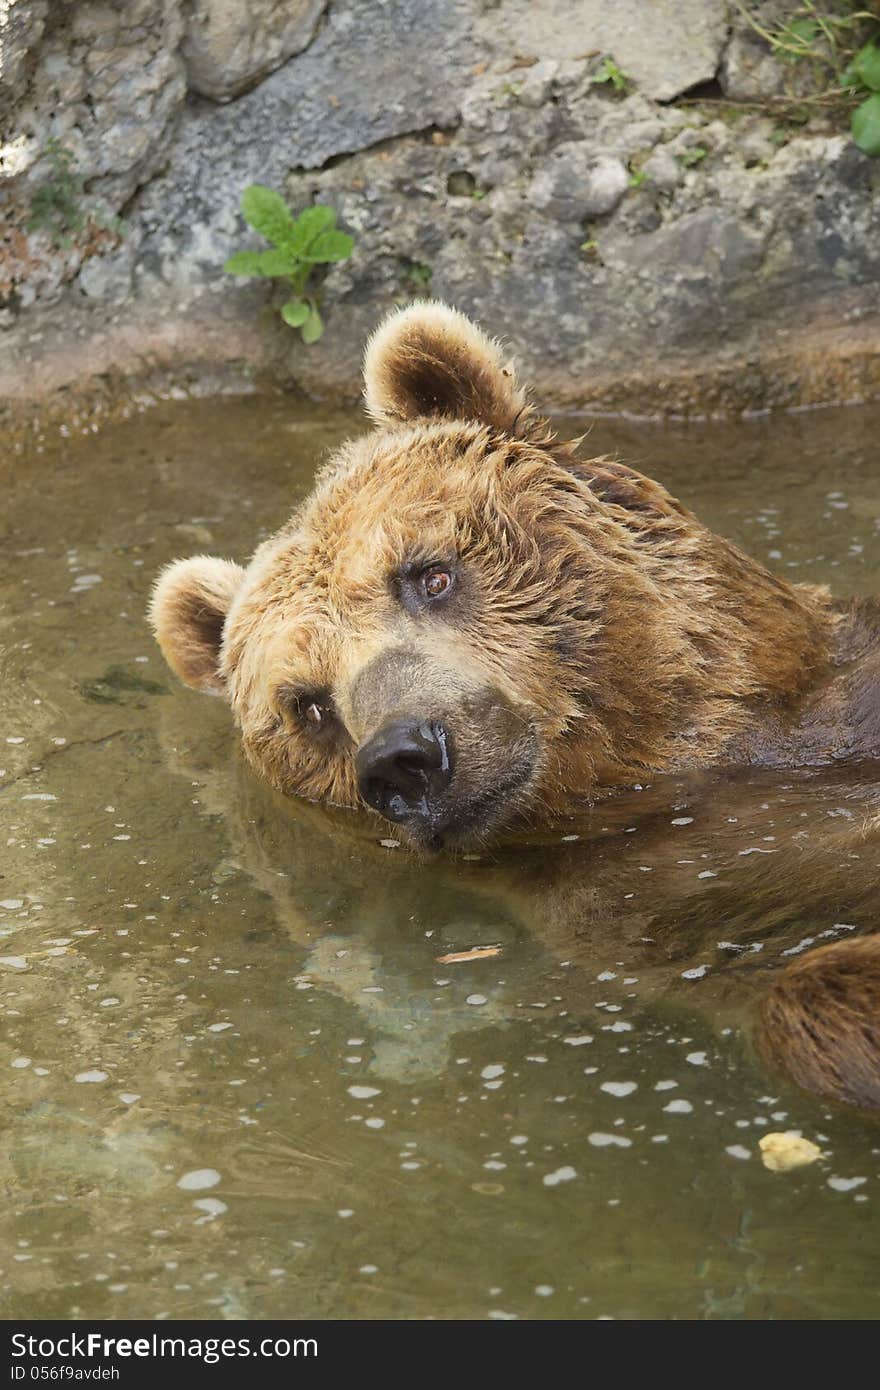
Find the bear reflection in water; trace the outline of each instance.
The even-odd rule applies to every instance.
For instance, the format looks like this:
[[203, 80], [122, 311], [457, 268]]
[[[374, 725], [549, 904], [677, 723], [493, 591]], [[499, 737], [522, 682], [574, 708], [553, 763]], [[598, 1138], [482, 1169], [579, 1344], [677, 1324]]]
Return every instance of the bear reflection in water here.
[[[495, 345], [461, 315], [441, 305], [422, 303], [391, 316], [367, 346], [365, 400], [378, 429], [339, 450], [323, 470], [309, 499], [245, 567], [203, 555], [174, 563], [158, 578], [150, 615], [168, 663], [189, 685], [227, 698], [251, 766], [280, 794], [369, 810], [415, 849], [475, 852], [513, 831], [549, 823], [588, 798], [601, 824], [585, 881], [581, 854], [566, 877], [554, 856], [522, 850], [543, 940], [617, 943], [663, 951], [665, 969], [692, 950], [717, 882], [715, 939], [737, 964], [722, 977], [755, 968], [733, 929], [760, 935], [769, 911], [777, 936], [786, 915], [809, 903], [809, 921], [826, 901], [832, 918], [821, 930], [844, 932], [837, 908], [874, 833], [816, 831], [807, 846], [739, 845], [736, 858], [768, 861], [754, 876], [709, 862], [727, 853], [717, 833], [704, 848], [698, 900], [682, 888], [681, 834], [656, 841], [648, 795], [627, 814], [637, 817], [640, 871], [653, 876], [651, 904], [629, 882], [630, 855], [604, 844], [634, 785], [732, 768], [850, 767], [880, 757], [880, 604], [875, 600], [838, 601], [816, 586], [789, 584], [707, 529], [661, 486], [616, 462], [580, 459], [535, 415]], [[880, 1104], [880, 945], [831, 941], [797, 962], [771, 991], [761, 1014], [760, 1046], [805, 1086], [861, 1104]], [[434, 863], [435, 884], [448, 872]]]
[[[433, 856], [428, 863], [399, 846], [382, 845], [368, 817], [282, 797], [260, 784], [246, 767], [204, 766], [194, 772], [210, 808], [224, 817], [236, 861], [272, 899], [280, 922], [306, 951], [302, 984], [337, 992], [360, 1011], [374, 1041], [373, 1072], [402, 1079], [444, 1070], [456, 1035], [517, 1020], [540, 982], [563, 979], [566, 1005], [590, 1015], [594, 995], [626, 1009], [683, 1019], [696, 1013], [709, 1019], [713, 1028], [742, 1028], [764, 1061], [816, 1093], [869, 1106], [878, 1104], [880, 1036], [864, 1023], [878, 1017], [880, 982], [870, 957], [864, 969], [857, 955], [873, 942], [859, 935], [873, 925], [880, 875], [880, 824], [869, 821], [864, 807], [880, 797], [880, 785], [864, 766], [845, 778], [828, 773], [715, 775], [666, 780], [590, 809], [534, 838], [507, 839], [473, 859]], [[440, 956], [485, 945], [500, 946], [499, 954], [472, 965], [440, 965]], [[853, 960], [859, 973], [842, 992], [838, 985]], [[477, 1009], [465, 1001], [474, 989], [485, 1002]], [[825, 982], [825, 960], [840, 976]], [[453, 988], [435, 988], [437, 979], [451, 979]]]

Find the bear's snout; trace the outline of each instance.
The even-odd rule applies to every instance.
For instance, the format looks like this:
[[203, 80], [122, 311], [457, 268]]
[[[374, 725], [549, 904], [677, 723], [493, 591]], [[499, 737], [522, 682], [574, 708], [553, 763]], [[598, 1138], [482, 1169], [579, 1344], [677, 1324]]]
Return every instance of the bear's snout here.
[[427, 850], [470, 845], [515, 816], [526, 799], [539, 756], [539, 740], [527, 709], [515, 708], [497, 687], [485, 681], [466, 651], [447, 644], [444, 663], [415, 644], [393, 646], [377, 654], [333, 690], [337, 707], [352, 740], [358, 744], [354, 761], [358, 795], [365, 805], [401, 828], [412, 847]]
[[396, 719], [383, 726], [358, 750], [356, 761], [359, 790], [366, 803], [390, 821], [397, 823], [419, 821], [425, 829], [440, 830], [441, 805], [452, 776], [452, 755], [448, 736], [443, 724]]

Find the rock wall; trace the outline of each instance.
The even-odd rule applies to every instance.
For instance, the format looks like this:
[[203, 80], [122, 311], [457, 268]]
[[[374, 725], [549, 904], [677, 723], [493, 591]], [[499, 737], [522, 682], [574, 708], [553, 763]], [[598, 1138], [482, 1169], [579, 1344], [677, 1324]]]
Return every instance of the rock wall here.
[[[783, 68], [734, 4], [721, 0], [283, 0], [90, 0], [14, 0], [0, 24], [0, 326], [8, 348], [0, 365], [0, 390], [14, 397], [106, 372], [234, 361], [327, 394], [355, 395], [362, 338], [388, 305], [425, 292], [451, 300], [508, 339], [539, 391], [555, 403], [648, 411], [795, 404], [880, 391], [880, 165], [853, 147], [842, 111], [807, 101], [793, 124], [786, 89], [809, 98], [810, 70]], [[221, 269], [230, 250], [257, 243], [238, 214], [241, 190], [255, 180], [282, 189], [295, 207], [326, 199], [357, 239], [353, 258], [328, 272], [323, 288], [327, 334], [311, 349], [264, 308], [272, 287], [230, 279]], [[71, 156], [81, 224], [62, 239], [32, 225], [35, 196], [59, 182], [58, 148]], [[767, 0], [756, 12], [795, 13], [794, 0]]]

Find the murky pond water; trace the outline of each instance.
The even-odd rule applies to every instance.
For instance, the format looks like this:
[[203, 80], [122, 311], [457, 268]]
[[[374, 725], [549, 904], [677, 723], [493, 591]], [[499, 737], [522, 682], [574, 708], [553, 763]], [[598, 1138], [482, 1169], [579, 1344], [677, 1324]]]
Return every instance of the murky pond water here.
[[[875, 1317], [880, 1313], [880, 1123], [812, 1099], [763, 1067], [750, 1041], [753, 1007], [786, 951], [878, 925], [880, 842], [859, 836], [866, 808], [880, 801], [880, 769], [708, 777], [651, 788], [481, 860], [420, 862], [379, 843], [380, 831], [354, 816], [280, 803], [240, 767], [223, 705], [177, 688], [152, 644], [143, 615], [151, 579], [165, 560], [202, 550], [243, 558], [307, 488], [318, 457], [360, 422], [277, 399], [163, 403], [94, 434], [76, 430], [0, 457], [0, 1049], [3, 1315], [7, 1317], [681, 1317], [730, 1318]], [[654, 428], [597, 422], [588, 447], [615, 451], [665, 482], [714, 526], [793, 578], [829, 581], [838, 593], [880, 590], [880, 411], [860, 408], [729, 427]], [[785, 1176], [764, 1170], [756, 1147], [762, 1132], [796, 1127], [823, 1146], [820, 1162]], [[480, 944], [501, 949], [466, 963], [438, 959]]]

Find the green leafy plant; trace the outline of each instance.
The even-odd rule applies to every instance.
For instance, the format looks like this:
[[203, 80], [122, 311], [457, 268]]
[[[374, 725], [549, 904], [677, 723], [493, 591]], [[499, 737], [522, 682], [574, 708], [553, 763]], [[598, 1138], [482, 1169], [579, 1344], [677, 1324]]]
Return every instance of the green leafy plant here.
[[629, 92], [632, 82], [630, 78], [610, 56], [604, 56], [596, 72], [592, 77], [592, 82], [597, 85], [610, 84], [615, 94], [623, 96]]
[[647, 172], [642, 168], [630, 168], [629, 187], [635, 190], [639, 189], [645, 182], [647, 178]]
[[30, 204], [30, 216], [27, 224], [28, 230], [47, 230], [56, 246], [66, 247], [72, 244], [74, 234], [84, 229], [89, 221], [81, 202], [84, 191], [84, 180], [74, 170], [75, 160], [74, 154], [53, 136], [47, 141], [44, 153], [51, 170], [50, 176], [33, 194]]
[[255, 184], [245, 189], [240, 203], [245, 221], [272, 244], [271, 249], [235, 252], [225, 263], [224, 270], [233, 275], [277, 279], [290, 286], [291, 296], [280, 308], [281, 318], [291, 327], [299, 329], [304, 343], [311, 344], [318, 340], [324, 331], [316, 290], [308, 283], [316, 266], [344, 261], [350, 256], [354, 246], [354, 238], [336, 228], [336, 213], [333, 208], [319, 204], [308, 206], [296, 217], [280, 195], [268, 187]]
[[28, 232], [47, 231], [56, 246], [71, 246], [73, 232], [80, 232], [86, 224], [86, 216], [80, 202], [85, 184], [81, 175], [74, 173], [74, 154], [52, 135], [43, 152], [49, 162], [50, 176], [36, 190], [31, 200], [31, 215], [28, 219]]
[[813, 0], [806, 0], [783, 22], [771, 27], [761, 23], [746, 7], [741, 0], [736, 0], [737, 7], [751, 26], [768, 44], [775, 56], [788, 63], [808, 62], [816, 68], [825, 68], [836, 74], [840, 74], [866, 22], [877, 22], [877, 15], [866, 9], [851, 9], [844, 13], [820, 6]]
[[33, 193], [28, 224], [28, 232], [48, 231], [53, 245], [65, 249], [73, 244], [76, 233], [93, 226], [120, 235], [124, 228], [118, 218], [105, 218], [83, 206], [82, 198], [85, 193], [85, 179], [75, 171], [76, 155], [52, 135], [47, 142], [42, 154], [49, 164], [49, 176]]
[[705, 159], [709, 152], [707, 148], [703, 146], [697, 145], [685, 151], [679, 155], [679, 159], [682, 165], [688, 168], [695, 167]]
[[90, 237], [97, 233], [108, 233], [120, 239], [126, 231], [124, 222], [118, 218], [109, 216], [99, 208], [86, 206], [82, 201], [85, 196], [85, 179], [75, 169], [75, 155], [55, 137], [49, 137], [42, 155], [50, 165], [50, 175], [34, 192], [30, 201], [27, 229], [31, 231], [47, 231], [54, 245], [61, 250], [72, 246], [78, 235]]
[[815, 45], [823, 36], [823, 27], [818, 18], [810, 15], [801, 15], [780, 26], [773, 36], [772, 46], [779, 57], [785, 62], [816, 61]]
[[880, 44], [870, 41], [858, 51], [845, 70], [842, 79], [842, 85], [862, 93], [869, 93], [853, 113], [851, 125], [854, 142], [864, 153], [874, 156], [880, 155]]
[[768, 45], [773, 55], [789, 65], [808, 63], [812, 69], [819, 90], [811, 95], [800, 94], [798, 101], [805, 121], [813, 108], [847, 106], [855, 95], [864, 98], [852, 114], [851, 127], [855, 144], [868, 155], [880, 155], [880, 24], [876, 10], [849, 6], [832, 9], [810, 0], [805, 0], [784, 22], [774, 26], [760, 22], [741, 0], [733, 1], [750, 26]]

